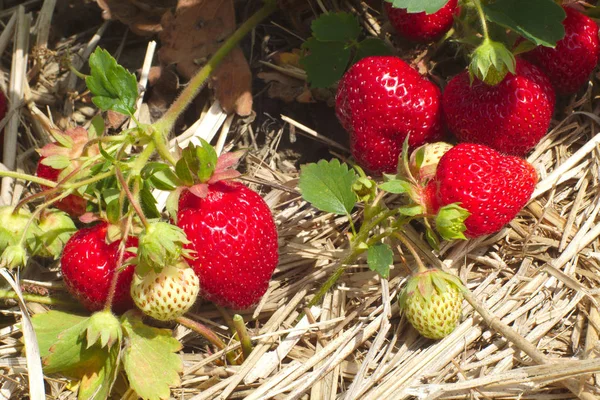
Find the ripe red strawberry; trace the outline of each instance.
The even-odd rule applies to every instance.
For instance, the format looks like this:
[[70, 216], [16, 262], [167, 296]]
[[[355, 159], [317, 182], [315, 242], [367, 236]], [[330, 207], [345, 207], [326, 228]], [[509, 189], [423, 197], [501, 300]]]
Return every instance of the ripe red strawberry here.
[[[81, 164], [78, 158], [84, 155], [84, 150], [87, 155], [93, 155], [98, 154], [99, 150], [97, 145], [87, 146], [88, 140], [88, 134], [86, 130], [80, 127], [57, 133], [63, 135], [67, 141], [71, 142], [70, 147], [57, 142], [48, 144], [38, 151], [41, 156], [37, 166], [36, 175], [42, 178], [57, 182], [61, 173], [64, 176]], [[86, 212], [87, 201], [83, 198], [75, 194], [72, 194], [53, 204], [57, 208], [75, 217], [82, 215]], [[61, 168], [55, 168], [44, 163], [47, 158], [56, 162], [68, 161], [68, 166]], [[42, 188], [47, 189], [47, 187]]]
[[200, 279], [200, 294], [205, 298], [219, 305], [235, 309], [245, 309], [257, 303], [266, 291], [272, 274], [278, 262], [277, 230], [269, 207], [259, 195], [241, 183], [226, 181], [208, 184], [206, 197], [200, 198], [186, 190], [182, 194], [179, 201], [178, 220], [177, 225], [182, 228], [191, 242], [186, 247], [197, 252], [194, 259], [188, 261]]
[[[110, 286], [118, 260], [118, 252], [119, 240], [107, 244], [108, 223], [102, 222], [92, 227], [82, 229], [75, 233], [65, 245], [61, 258], [61, 269], [64, 281], [70, 293], [75, 297], [90, 311], [96, 311], [103, 308], [107, 299]], [[120, 274], [118, 280], [113, 302], [113, 310], [117, 312], [123, 312], [133, 307], [133, 303], [130, 293], [130, 287], [134, 271], [134, 266], [129, 264]], [[131, 236], [127, 243], [128, 248], [137, 246], [137, 238]], [[124, 260], [135, 257], [134, 253], [126, 252]]]
[[415, 13], [408, 13], [405, 9], [392, 7], [391, 3], [385, 2], [385, 9], [390, 22], [399, 35], [411, 40], [419, 42], [429, 42], [438, 39], [451, 29], [454, 20], [454, 16], [459, 13], [458, 0], [448, 0], [446, 4], [439, 10], [431, 14], [426, 14], [425, 12]]
[[506, 156], [488, 147], [478, 144], [462, 143], [453, 147], [440, 159], [435, 176], [426, 187], [426, 200], [430, 212], [434, 214], [443, 206], [457, 203], [471, 214], [465, 221], [466, 228], [465, 235], [472, 238], [496, 232], [513, 219], [530, 199], [538, 179], [535, 169], [526, 160], [513, 156]]
[[590, 75], [598, 63], [600, 56], [600, 41], [598, 37], [599, 30], [597, 24], [587, 16], [570, 7], [563, 7], [567, 15], [563, 23], [565, 30], [565, 37], [558, 42], [555, 48], [539, 46], [523, 56], [540, 67], [546, 74], [554, 86], [558, 94], [565, 95], [577, 92], [589, 79]]
[[443, 126], [440, 91], [438, 87], [422, 76], [405, 62], [399, 58], [390, 56], [377, 56], [364, 58], [352, 66], [342, 79], [339, 85], [336, 97], [336, 113], [339, 120], [346, 130], [350, 133], [352, 154], [360, 165], [374, 174], [389, 173], [396, 171], [399, 155], [406, 136], [410, 134], [409, 146], [418, 146], [426, 142], [435, 142], [443, 137]]
[[539, 68], [523, 60], [517, 60], [516, 74], [507, 74], [503, 81], [495, 86], [490, 86], [475, 78], [472, 84], [467, 70], [456, 76], [448, 83], [442, 98], [444, 112], [448, 128], [455, 134], [460, 141], [484, 144], [503, 153], [522, 156], [535, 146], [547, 132], [551, 121], [555, 103], [555, 93], [549, 80]]

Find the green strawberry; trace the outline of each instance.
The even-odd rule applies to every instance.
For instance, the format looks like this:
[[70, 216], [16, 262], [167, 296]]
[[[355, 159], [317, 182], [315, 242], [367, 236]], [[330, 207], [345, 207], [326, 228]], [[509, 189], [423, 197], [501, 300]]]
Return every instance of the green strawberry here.
[[168, 265], [157, 271], [151, 267], [139, 263], [131, 285], [131, 296], [137, 307], [147, 315], [157, 320], [166, 321], [174, 320], [188, 311], [195, 302], [200, 288], [199, 280], [192, 268], [188, 266], [186, 262], [181, 261], [175, 265]]
[[442, 339], [451, 333], [455, 328], [461, 316], [461, 312], [464, 288], [459, 278], [437, 269], [432, 269], [416, 274], [409, 279], [405, 287], [399, 296], [399, 304], [412, 326], [424, 337], [432, 339]]
[[47, 209], [42, 212], [38, 225], [41, 231], [41, 233], [28, 240], [29, 247], [33, 254], [43, 257], [58, 259], [60, 256], [65, 245], [70, 238], [77, 230], [76, 226], [67, 213], [56, 209]]

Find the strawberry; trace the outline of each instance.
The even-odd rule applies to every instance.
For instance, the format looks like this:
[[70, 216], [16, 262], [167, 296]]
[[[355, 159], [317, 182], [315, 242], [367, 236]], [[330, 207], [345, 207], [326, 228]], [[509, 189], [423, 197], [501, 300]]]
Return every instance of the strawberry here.
[[[61, 132], [53, 132], [54, 135], [60, 139], [60, 142], [51, 143], [38, 150], [41, 156], [36, 169], [36, 175], [42, 178], [57, 182], [69, 174], [82, 163], [80, 157], [85, 156], [92, 156], [98, 154], [99, 150], [97, 145], [87, 146], [88, 142], [88, 132], [80, 127]], [[71, 194], [66, 197], [53, 204], [57, 208], [75, 217], [79, 216], [85, 213], [87, 204], [86, 200], [77, 194]]]
[[449, 150], [440, 160], [434, 177], [428, 184], [425, 191], [425, 201], [431, 214], [436, 214], [442, 207], [457, 203], [470, 214], [463, 223], [466, 227], [465, 235], [472, 238], [496, 232], [513, 219], [529, 200], [533, 192], [538, 179], [537, 174], [533, 166], [523, 159], [513, 156], [507, 156], [483, 145], [467, 143], [461, 143]]
[[545, 72], [554, 86], [558, 94], [566, 95], [575, 93], [586, 83], [598, 63], [600, 55], [600, 41], [598, 37], [599, 30], [597, 24], [590, 18], [578, 11], [570, 7], [563, 7], [566, 13], [566, 18], [563, 22], [565, 33], [564, 38], [558, 41], [555, 48], [539, 46], [524, 55], [528, 60], [537, 65]]
[[166, 265], [158, 271], [151, 269], [142, 275], [135, 273], [131, 286], [131, 296], [137, 307], [147, 315], [158, 320], [165, 321], [173, 320], [186, 313], [196, 301], [199, 290], [199, 279], [191, 268], [185, 262], [181, 262], [177, 265]]
[[[119, 240], [107, 243], [107, 235], [109, 226], [105, 221], [88, 228], [80, 229], [69, 239], [64, 248], [61, 258], [61, 269], [64, 281], [69, 292], [75, 297], [90, 311], [96, 311], [103, 308], [107, 299], [112, 279], [114, 275], [118, 260], [118, 254]], [[113, 301], [113, 310], [117, 312], [123, 312], [133, 307], [133, 303], [130, 294], [130, 287], [134, 271], [133, 265], [129, 265], [122, 270], [119, 275]], [[127, 242], [127, 247], [137, 247], [137, 238], [130, 237]], [[126, 251], [124, 261], [136, 255]]]
[[399, 296], [399, 304], [409, 322], [424, 337], [432, 339], [442, 339], [451, 333], [455, 328], [462, 314], [463, 286], [459, 278], [436, 269], [431, 269], [416, 274], [409, 279], [405, 287]]
[[469, 74], [466, 70], [453, 78], [448, 84], [442, 97], [443, 107], [448, 128], [455, 134], [460, 141], [484, 144], [503, 153], [522, 156], [535, 146], [547, 132], [551, 121], [555, 103], [555, 93], [549, 80], [539, 68], [523, 60], [517, 60], [516, 74], [508, 73], [502, 82], [495, 86], [490, 86], [475, 78], [471, 85]]
[[352, 153], [360, 166], [375, 174], [390, 173], [396, 170], [404, 139], [409, 135], [409, 146], [418, 146], [426, 142], [435, 142], [443, 136], [443, 127], [440, 89], [399, 58], [390, 56], [376, 56], [364, 58], [353, 65], [343, 77], [339, 85], [336, 97], [336, 113], [340, 122], [350, 134]]
[[55, 258], [59, 258], [66, 243], [72, 235], [76, 232], [77, 228], [71, 218], [65, 213], [61, 211], [53, 209], [47, 209], [42, 211], [38, 225], [40, 233], [29, 240], [28, 244], [33, 254], [44, 257]]
[[413, 151], [411, 154], [409, 162], [410, 173], [416, 178], [418, 182], [426, 183], [434, 176], [440, 159], [448, 151], [453, 147], [452, 145], [444, 142], [436, 142], [423, 145]]
[[398, 34], [410, 40], [418, 42], [429, 42], [438, 39], [451, 29], [454, 20], [454, 16], [459, 14], [458, 0], [448, 0], [446, 4], [440, 9], [434, 13], [428, 14], [424, 12], [414, 13], [409, 13], [406, 9], [398, 8], [394, 8], [390, 2], [385, 2], [385, 10], [391, 24]]
[[22, 207], [15, 213], [14, 207], [10, 206], [0, 206], [0, 253], [4, 251], [8, 246], [16, 244], [20, 242], [22, 236], [26, 234], [26, 240], [33, 240], [35, 234], [40, 232], [36, 224], [28, 225], [32, 215], [27, 209]]
[[270, 278], [278, 262], [277, 230], [269, 207], [259, 195], [241, 183], [228, 181], [219, 181], [215, 183], [205, 184], [203, 198], [186, 189], [180, 196], [177, 216], [178, 220], [177, 225], [182, 228], [190, 242], [185, 248], [195, 251], [195, 258], [188, 261], [200, 279], [200, 292], [203, 297], [221, 306], [237, 309], [244, 309], [256, 304], [267, 290]]

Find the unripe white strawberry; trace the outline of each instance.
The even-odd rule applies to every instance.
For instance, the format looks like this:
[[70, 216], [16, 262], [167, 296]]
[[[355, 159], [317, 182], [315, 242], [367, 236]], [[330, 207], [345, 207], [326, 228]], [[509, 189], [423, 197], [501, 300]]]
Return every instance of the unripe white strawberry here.
[[55, 259], [59, 258], [65, 245], [70, 238], [77, 230], [74, 223], [67, 213], [56, 209], [48, 209], [43, 211], [40, 217], [38, 225], [40, 233], [35, 235], [28, 242], [29, 248], [33, 254], [44, 257], [51, 257]]
[[191, 267], [182, 261], [175, 265], [168, 265], [158, 271], [138, 265], [131, 286], [131, 296], [137, 307], [147, 315], [158, 320], [165, 321], [173, 320], [186, 313], [196, 301], [200, 287], [198, 278]]
[[437, 166], [442, 156], [453, 147], [452, 145], [444, 142], [436, 142], [423, 145], [413, 151], [410, 157], [409, 166], [412, 174], [419, 182], [424, 183], [428, 181], [435, 176]]
[[463, 295], [464, 288], [459, 278], [436, 269], [432, 269], [416, 274], [410, 278], [405, 287], [399, 296], [399, 304], [409, 322], [422, 335], [431, 339], [442, 339], [451, 333], [455, 328], [461, 316]]

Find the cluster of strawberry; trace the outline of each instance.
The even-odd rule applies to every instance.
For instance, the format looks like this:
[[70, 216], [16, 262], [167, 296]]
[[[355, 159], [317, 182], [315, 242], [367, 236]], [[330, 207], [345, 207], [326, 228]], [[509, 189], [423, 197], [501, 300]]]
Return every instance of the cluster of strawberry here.
[[[173, 320], [189, 310], [198, 295], [221, 306], [236, 309], [245, 309], [257, 303], [267, 290], [270, 278], [278, 262], [277, 230], [269, 208], [260, 195], [241, 183], [219, 178], [215, 172], [208, 183], [199, 184], [195, 189], [184, 187], [175, 190], [179, 195], [176, 222], [150, 221], [143, 227], [128, 229], [118, 223], [111, 224], [97, 215], [85, 214], [88, 203], [83, 194], [76, 191], [72, 192], [48, 193], [47, 198], [54, 199], [54, 206], [86, 222], [96, 222], [94, 226], [78, 229], [55, 255], [60, 257], [62, 275], [68, 291], [91, 311], [104, 309], [111, 292], [112, 309], [117, 312], [123, 312], [136, 306], [149, 316], [161, 320]], [[99, 151], [97, 144], [89, 143], [85, 129], [78, 128], [62, 133], [63, 143], [51, 143], [39, 150], [42, 156], [38, 164], [37, 176], [59, 183], [69, 177], [79, 178], [85, 158]], [[53, 162], [66, 155], [71, 161], [66, 168], [55, 168]], [[115, 270], [120, 267], [118, 278], [114, 283]]]
[[[434, 162], [434, 173], [421, 180], [420, 197], [417, 202], [424, 206], [428, 215], [435, 215], [441, 207], [457, 202], [471, 214], [466, 221], [465, 235], [472, 238], [498, 231], [517, 214], [530, 198], [538, 179], [534, 168], [522, 158], [546, 135], [553, 115], [556, 95], [574, 94], [587, 82], [600, 57], [600, 46], [597, 23], [573, 8], [565, 7], [566, 17], [563, 22], [566, 36], [553, 48], [538, 47], [517, 58], [515, 72], [509, 73], [497, 84], [490, 85], [465, 71], [451, 79], [443, 91], [400, 58], [389, 56], [367, 57], [354, 64], [340, 81], [336, 98], [336, 111], [339, 121], [350, 134], [352, 153], [358, 164], [375, 175], [397, 171], [402, 145], [407, 136], [411, 148], [443, 140], [449, 130], [460, 143], [452, 148], [447, 147]], [[428, 41], [441, 37], [451, 28], [454, 16], [458, 11], [457, 1], [451, 0], [434, 14], [412, 14], [385, 3], [389, 19], [400, 35], [412, 40]]]

